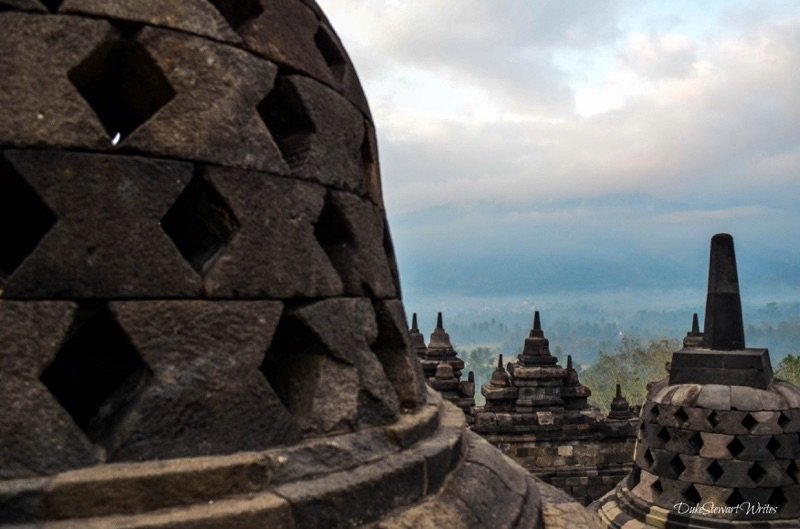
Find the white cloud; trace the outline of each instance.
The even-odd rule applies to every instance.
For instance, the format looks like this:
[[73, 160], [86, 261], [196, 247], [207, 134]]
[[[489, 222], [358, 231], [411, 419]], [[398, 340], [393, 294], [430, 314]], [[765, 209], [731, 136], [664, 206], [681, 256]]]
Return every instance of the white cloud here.
[[[326, 0], [320, 2], [344, 40], [365, 85], [378, 130], [385, 196], [390, 216], [398, 216], [401, 228], [414, 224], [414, 244], [435, 248], [445, 236], [464, 249], [478, 233], [493, 248], [525, 238], [532, 244], [565, 244], [578, 248], [598, 234], [587, 227], [596, 219], [632, 244], [636, 240], [654, 252], [673, 252], [694, 232], [737, 231], [754, 240], [769, 240], [798, 218], [791, 212], [800, 196], [800, 3], [717, 2], [704, 14], [695, 3], [581, 2], [510, 0], [427, 0], [423, 2], [380, 2], [376, 0]], [[627, 207], [599, 207], [597, 201], [620, 196], [644, 197], [644, 203]], [[446, 212], [461, 211], [444, 225], [429, 224], [425, 212], [438, 207]], [[525, 234], [525, 217], [547, 226], [548, 233]], [[472, 241], [469, 254], [481, 253]], [[653, 209], [646, 199], [662, 201]], [[416, 211], [422, 216], [409, 223]]]

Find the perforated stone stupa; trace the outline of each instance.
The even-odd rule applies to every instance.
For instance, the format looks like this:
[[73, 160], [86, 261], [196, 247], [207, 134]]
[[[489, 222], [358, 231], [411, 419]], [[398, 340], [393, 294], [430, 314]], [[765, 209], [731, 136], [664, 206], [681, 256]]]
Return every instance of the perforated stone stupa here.
[[324, 15], [312, 0], [60, 1], [0, 0], [0, 390], [0, 527], [189, 529], [194, 528], [485, 527], [508, 528], [556, 527], [563, 512], [590, 525], [588, 515], [467, 430], [462, 412], [425, 388], [423, 375], [410, 344], [380, 187], [375, 134], [366, 101], [350, 61]]
[[774, 378], [767, 349], [746, 348], [733, 240], [729, 234], [719, 234], [712, 238], [704, 331], [700, 333], [696, 314], [682, 349], [674, 353], [669, 376], [651, 386], [641, 412], [634, 470], [615, 489], [595, 505], [607, 527], [631, 529], [642, 527], [675, 528], [762, 527], [800, 527], [800, 388]]

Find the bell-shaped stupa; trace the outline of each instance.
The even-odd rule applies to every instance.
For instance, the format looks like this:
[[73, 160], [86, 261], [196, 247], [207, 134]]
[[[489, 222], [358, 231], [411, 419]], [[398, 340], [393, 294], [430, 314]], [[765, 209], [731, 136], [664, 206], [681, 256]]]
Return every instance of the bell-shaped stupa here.
[[727, 233], [712, 237], [704, 333], [700, 333], [696, 314], [682, 350], [673, 353], [669, 377], [650, 386], [641, 414], [633, 472], [595, 506], [606, 526], [617, 528], [655, 527], [659, 528], [800, 527], [800, 491], [798, 467], [800, 460], [800, 388], [773, 377], [767, 349], [746, 348], [733, 240]]

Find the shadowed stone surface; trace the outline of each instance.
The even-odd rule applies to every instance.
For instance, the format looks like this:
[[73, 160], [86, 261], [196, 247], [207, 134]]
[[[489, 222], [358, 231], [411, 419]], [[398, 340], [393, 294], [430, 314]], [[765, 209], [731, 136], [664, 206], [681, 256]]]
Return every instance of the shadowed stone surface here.
[[191, 164], [150, 159], [47, 151], [6, 151], [5, 156], [55, 214], [57, 221], [33, 252], [8, 280], [4, 294], [6, 298], [32, 299], [53, 298], [188, 297], [200, 294], [201, 284], [195, 272], [185, 261], [159, 225], [159, 221], [191, 179]]

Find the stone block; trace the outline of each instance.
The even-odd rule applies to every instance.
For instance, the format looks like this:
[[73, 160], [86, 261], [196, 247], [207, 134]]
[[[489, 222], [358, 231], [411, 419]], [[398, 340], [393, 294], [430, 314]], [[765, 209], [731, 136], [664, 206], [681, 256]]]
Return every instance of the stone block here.
[[341, 280], [327, 257], [315, 235], [315, 227], [324, 206], [324, 189], [312, 184], [250, 172], [208, 167], [204, 175], [226, 201], [239, 224], [235, 235], [205, 273], [205, 289], [210, 297], [229, 298], [233, 297], [310, 298], [338, 295], [343, 292]]
[[16, 171], [28, 182], [57, 217], [55, 224], [9, 279], [3, 296], [7, 298], [93, 298], [182, 297], [199, 295], [202, 287], [200, 279], [159, 223], [191, 178], [192, 168], [189, 164], [140, 158], [50, 151], [7, 151], [5, 155]]
[[46, 12], [44, 5], [40, 2], [36, 0], [3, 0], [3, 6], [8, 10], [15, 10], [37, 12]]
[[378, 328], [378, 337], [372, 345], [372, 349], [383, 367], [387, 377], [393, 386], [400, 402], [401, 407], [408, 409], [414, 409], [422, 405], [425, 401], [426, 392], [421, 367], [414, 353], [411, 348], [403, 306], [400, 300], [377, 301], [374, 306]]
[[[681, 384], [694, 383], [698, 384], [711, 383], [727, 385], [734, 387], [767, 388], [772, 378], [772, 371], [768, 353], [766, 349], [751, 349], [731, 351], [723, 351], [710, 349], [679, 350], [673, 354], [670, 373], [670, 384]], [[732, 393], [732, 407], [736, 407], [733, 403], [734, 398]]]
[[234, 43], [242, 41], [211, 3], [201, 0], [187, 0], [178, 4], [173, 4], [148, 0], [129, 0], [125, 2], [108, 2], [101, 0], [65, 0], [59, 9], [59, 13], [68, 14], [82, 14], [100, 18], [108, 18], [168, 28]]
[[773, 389], [782, 396], [786, 403], [786, 409], [796, 409], [800, 408], [800, 393], [794, 385], [780, 380], [774, 380], [773, 385]]
[[405, 457], [399, 455], [371, 465], [362, 465], [352, 470], [333, 474], [316, 480], [287, 484], [276, 488], [275, 493], [284, 498], [290, 503], [296, 526], [310, 529], [361, 525], [375, 520], [383, 514], [397, 507], [414, 503], [424, 495], [425, 463], [422, 457]]
[[732, 457], [727, 447], [734, 438], [734, 435], [706, 432], [701, 432], [701, 436], [704, 446], [700, 449], [699, 456], [710, 459], [731, 459]]
[[110, 141], [92, 109], [83, 99], [68, 78], [68, 72], [101, 43], [111, 28], [110, 24], [102, 20], [49, 16], [17, 12], [1, 12], [0, 25], [4, 28], [0, 36], [0, 49], [5, 50], [0, 56], [0, 71], [15, 73], [0, 77], [0, 144], [4, 145], [102, 149], [110, 147]]
[[207, 39], [188, 37], [184, 34], [147, 27], [138, 34], [137, 39], [153, 58], [175, 92], [175, 96], [153, 116], [121, 141], [120, 145], [148, 153], [260, 171], [286, 172], [288, 168], [263, 119], [256, 108], [272, 89], [277, 69], [275, 65], [237, 48], [216, 43]]
[[[329, 391], [331, 397], [336, 396], [345, 399], [352, 395], [357, 395], [358, 417], [364, 424], [385, 424], [395, 420], [399, 411], [398, 397], [379, 360], [370, 348], [379, 335], [372, 305], [368, 299], [358, 298], [337, 298], [317, 302], [289, 311], [287, 316], [299, 323], [301, 327], [287, 328], [289, 335], [301, 333], [310, 334], [320, 341], [313, 347], [320, 347], [319, 353], [311, 356], [323, 354], [331, 359], [326, 363], [337, 362], [339, 370], [353, 371], [355, 378], [348, 374], [349, 385], [357, 384], [357, 390], [351, 387], [338, 389], [336, 376], [331, 376]], [[293, 346], [290, 342], [282, 353], [284, 357], [292, 354]], [[325, 398], [323, 394], [319, 393], [320, 400]], [[321, 372], [320, 376], [328, 376]]]
[[151, 301], [117, 302], [110, 304], [119, 322], [152, 372], [152, 377], [130, 413], [106, 442], [112, 460], [141, 460], [228, 453], [246, 450], [258, 450], [296, 440], [299, 436], [294, 420], [260, 369], [264, 354], [270, 344], [281, 313], [282, 303], [269, 301], [247, 302], [234, 301], [216, 302], [193, 301]]
[[697, 406], [708, 409], [717, 410], [730, 410], [730, 386], [718, 384], [707, 384], [702, 386], [700, 393], [697, 398]]
[[703, 386], [699, 384], [680, 384], [677, 389], [673, 394], [671, 398], [671, 404], [675, 406], [694, 407], [696, 404], [698, 396], [700, 393]]
[[327, 237], [323, 237], [322, 244], [330, 260], [343, 282], [345, 295], [354, 296], [368, 296], [380, 299], [393, 298], [398, 294], [390, 265], [394, 255], [387, 251], [385, 243], [387, 234], [383, 220], [383, 213], [375, 206], [369, 202], [349, 193], [332, 192], [327, 195], [325, 209], [318, 223], [326, 223], [322, 228], [340, 231], [329, 244]]
[[50, 474], [99, 463], [101, 455], [39, 378], [43, 370], [54, 360], [74, 318], [76, 306], [69, 302], [26, 302], [0, 301], [0, 372], [4, 378], [0, 388], [0, 402], [5, 403], [0, 409], [0, 478], [8, 479]]
[[731, 408], [735, 410], [744, 411], [757, 411], [763, 409], [760, 394], [762, 392], [755, 388], [743, 386], [731, 386]]

